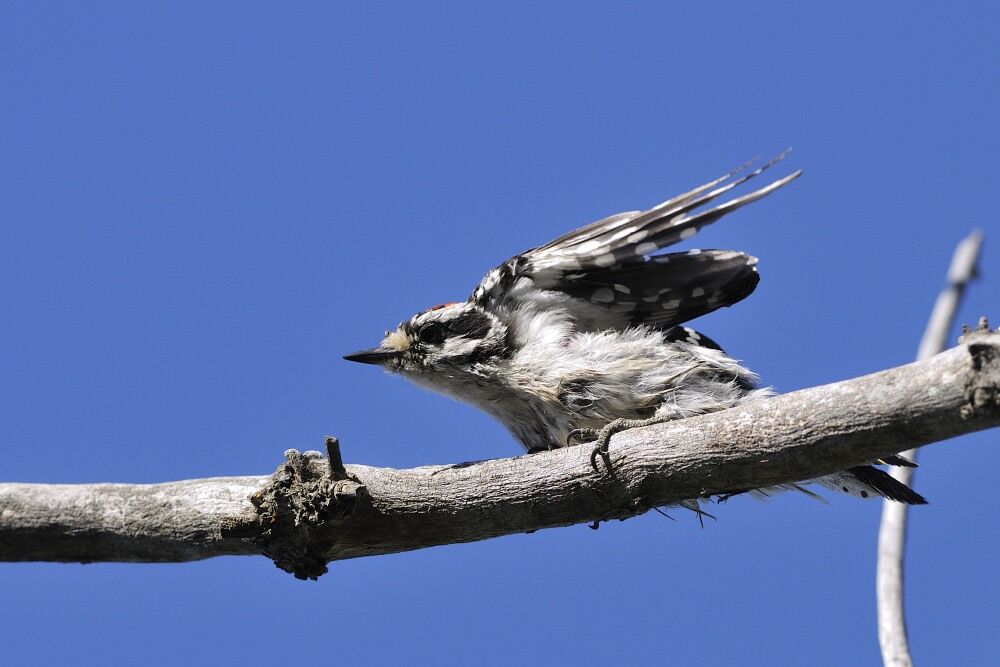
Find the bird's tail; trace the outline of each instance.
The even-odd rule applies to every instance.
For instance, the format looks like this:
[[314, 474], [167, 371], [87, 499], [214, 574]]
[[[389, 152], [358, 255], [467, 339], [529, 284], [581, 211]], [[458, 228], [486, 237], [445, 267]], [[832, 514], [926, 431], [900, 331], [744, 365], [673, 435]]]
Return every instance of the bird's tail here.
[[[815, 479], [814, 481], [828, 488], [862, 498], [868, 498], [874, 495], [911, 505], [922, 505], [928, 502], [925, 498], [886, 472], [872, 465], [853, 466], [844, 471]], [[911, 466], [912, 462], [906, 461]]]
[[[879, 497], [911, 505], [920, 505], [929, 503], [926, 499], [905, 484], [897, 480], [886, 472], [872, 465], [859, 465], [843, 471], [820, 477], [801, 483], [788, 483], [750, 491], [751, 496], [761, 499], [765, 499], [776, 493], [786, 491], [798, 491], [826, 503], [823, 497], [806, 488], [804, 484], [812, 482], [832, 490], [865, 499]], [[905, 467], [917, 467], [915, 463], [896, 454], [878, 460], [874, 463]]]

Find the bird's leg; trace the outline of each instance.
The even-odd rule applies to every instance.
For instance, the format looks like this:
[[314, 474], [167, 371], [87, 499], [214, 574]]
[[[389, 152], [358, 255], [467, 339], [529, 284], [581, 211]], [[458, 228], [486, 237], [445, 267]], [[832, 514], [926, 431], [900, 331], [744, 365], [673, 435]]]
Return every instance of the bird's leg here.
[[595, 442], [595, 446], [591, 454], [591, 465], [598, 471], [597, 459], [599, 455], [604, 461], [610, 471], [609, 443], [612, 436], [623, 431], [663, 423], [672, 420], [670, 418], [655, 416], [647, 419], [627, 419], [621, 418], [613, 420], [599, 430], [593, 429], [576, 429], [570, 432], [567, 437], [567, 445], [572, 445], [574, 441], [585, 442]]

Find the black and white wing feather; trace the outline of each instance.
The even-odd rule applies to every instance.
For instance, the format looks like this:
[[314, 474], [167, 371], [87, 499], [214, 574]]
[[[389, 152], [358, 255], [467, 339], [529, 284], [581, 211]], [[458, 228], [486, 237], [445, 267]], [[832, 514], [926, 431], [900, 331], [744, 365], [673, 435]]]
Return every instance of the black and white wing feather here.
[[737, 209], [767, 195], [800, 176], [799, 170], [762, 188], [708, 208], [703, 207], [743, 183], [759, 175], [784, 157], [784, 153], [746, 174], [749, 163], [717, 179], [668, 200], [648, 210], [619, 213], [570, 232], [546, 244], [516, 256], [487, 273], [470, 298], [486, 307], [500, 310], [526, 307], [563, 308], [581, 330], [619, 328], [642, 324], [664, 330], [724, 306], [732, 305], [752, 293], [758, 281], [755, 258], [737, 251], [701, 250], [650, 256], [657, 251], [693, 236], [698, 230]]

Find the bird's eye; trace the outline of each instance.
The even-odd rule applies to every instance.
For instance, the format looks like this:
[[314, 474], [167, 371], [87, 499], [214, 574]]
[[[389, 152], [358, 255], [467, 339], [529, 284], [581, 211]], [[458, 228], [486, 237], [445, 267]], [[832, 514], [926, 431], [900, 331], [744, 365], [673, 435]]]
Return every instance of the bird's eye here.
[[440, 344], [444, 338], [444, 331], [442, 326], [436, 322], [430, 322], [421, 327], [418, 334], [420, 342], [427, 344]]

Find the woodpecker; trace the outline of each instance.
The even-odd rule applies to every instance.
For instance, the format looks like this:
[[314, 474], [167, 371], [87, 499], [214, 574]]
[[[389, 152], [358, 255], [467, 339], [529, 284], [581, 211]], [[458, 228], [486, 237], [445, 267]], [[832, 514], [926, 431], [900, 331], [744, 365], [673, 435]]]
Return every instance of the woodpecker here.
[[[769, 389], [758, 387], [758, 377], [729, 356], [710, 338], [682, 324], [748, 297], [758, 284], [757, 259], [740, 251], [694, 250], [664, 254], [654, 253], [688, 238], [710, 223], [779, 189], [801, 175], [801, 169], [749, 193], [714, 204], [718, 198], [769, 169], [786, 155], [782, 154], [754, 169], [749, 162], [713, 180], [644, 211], [618, 212], [513, 257], [488, 272], [466, 301], [438, 305], [413, 316], [386, 333], [378, 347], [345, 356], [346, 360], [379, 365], [419, 385], [481, 408], [502, 423], [529, 453], [584, 442], [593, 442], [592, 465], [601, 457], [609, 465], [608, 448], [612, 435], [623, 430], [718, 411], [773, 395]], [[910, 504], [923, 504], [927, 500], [874, 465], [861, 465], [812, 480], [828, 488], [863, 498], [879, 496]], [[901, 457], [891, 457], [874, 463], [914, 465]], [[777, 488], [793, 488], [814, 495], [796, 483]]]

